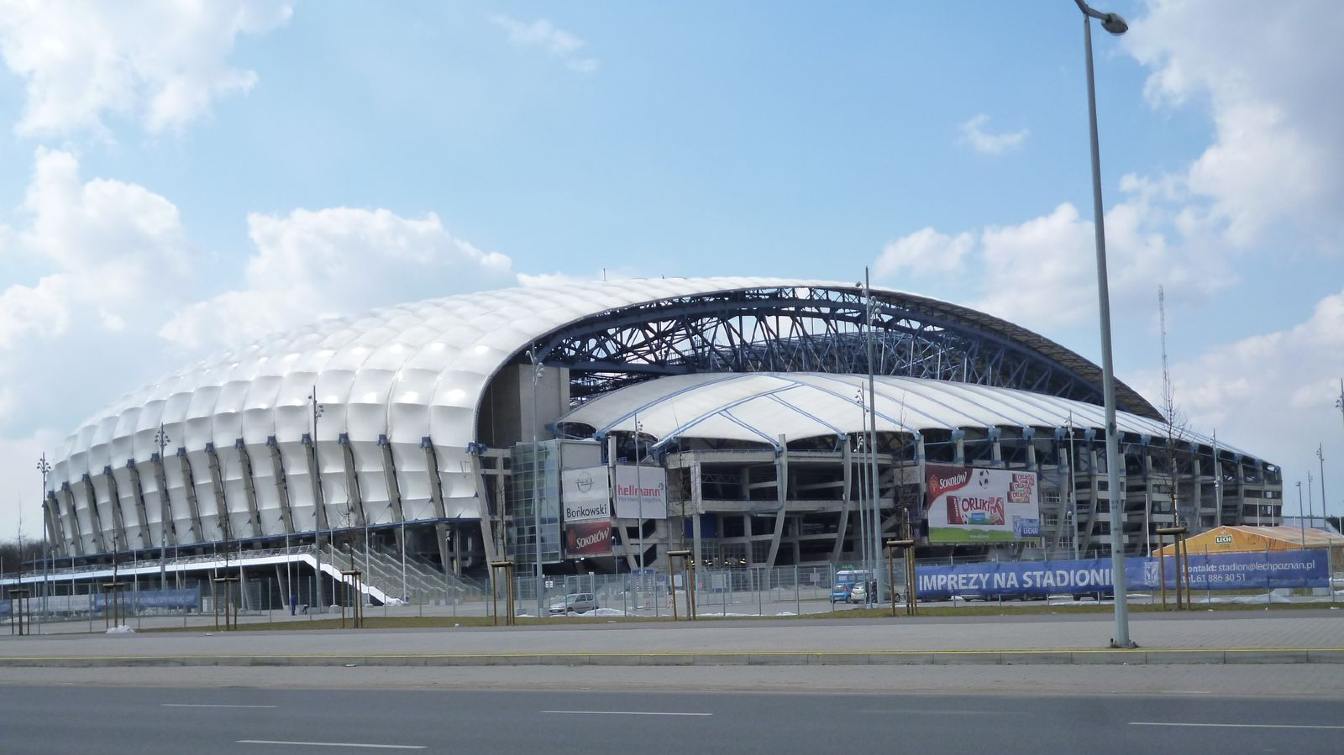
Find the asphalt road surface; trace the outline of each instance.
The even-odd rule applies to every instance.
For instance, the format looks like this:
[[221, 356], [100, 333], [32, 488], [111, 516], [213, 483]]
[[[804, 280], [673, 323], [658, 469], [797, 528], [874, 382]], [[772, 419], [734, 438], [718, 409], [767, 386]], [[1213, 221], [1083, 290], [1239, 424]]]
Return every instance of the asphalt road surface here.
[[0, 753], [224, 753], [246, 755], [321, 753], [536, 753], [653, 752], [830, 753], [834, 752], [1017, 753], [1338, 753], [1344, 750], [1344, 703], [1297, 698], [1255, 698], [1171, 695], [1101, 696], [649, 692], [562, 691], [358, 690], [156, 687], [80, 687], [0, 685]]

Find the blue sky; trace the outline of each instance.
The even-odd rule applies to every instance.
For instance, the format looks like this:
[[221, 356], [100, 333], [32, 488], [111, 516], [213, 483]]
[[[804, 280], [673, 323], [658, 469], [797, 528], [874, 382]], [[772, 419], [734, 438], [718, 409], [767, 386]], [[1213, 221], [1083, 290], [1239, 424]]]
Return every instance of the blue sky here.
[[[0, 452], [19, 459], [56, 446], [83, 418], [132, 388], [205, 353], [320, 315], [541, 276], [759, 274], [857, 280], [870, 264], [879, 283], [984, 308], [1097, 356], [1081, 19], [1072, 2], [779, 4], [217, 2], [207, 9], [56, 3], [29, 8], [0, 1], [0, 364]], [[1344, 23], [1337, 4], [1116, 2], [1134, 28], [1123, 40], [1095, 33], [1105, 188], [1112, 248], [1119, 376], [1154, 397], [1160, 382], [1155, 287], [1165, 285], [1178, 402], [1196, 425], [1284, 464], [1290, 482], [1304, 475], [1318, 441], [1344, 471], [1344, 433], [1329, 384], [1344, 373], [1344, 258], [1338, 247], [1344, 107], [1313, 94], [1344, 72], [1335, 40]], [[6, 522], [10, 481], [0, 479], [0, 533]], [[1327, 470], [1336, 512], [1344, 474]]]

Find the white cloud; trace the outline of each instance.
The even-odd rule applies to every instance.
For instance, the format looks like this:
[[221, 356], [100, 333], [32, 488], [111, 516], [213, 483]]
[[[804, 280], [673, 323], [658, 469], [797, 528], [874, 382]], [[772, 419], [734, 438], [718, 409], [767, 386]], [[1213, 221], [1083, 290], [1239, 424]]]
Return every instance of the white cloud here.
[[284, 217], [253, 213], [248, 219], [250, 237], [257, 250], [246, 262], [246, 288], [225, 292], [189, 306], [162, 326], [159, 334], [177, 345], [193, 351], [218, 346], [238, 346], [271, 332], [326, 316], [351, 313], [382, 305], [516, 284], [509, 257], [495, 252], [486, 252], [450, 234], [433, 212], [419, 218], [403, 218], [386, 209], [331, 208], [316, 211], [296, 210]]
[[959, 272], [962, 267], [963, 260], [976, 244], [972, 234], [966, 233], [950, 236], [940, 233], [932, 227], [926, 227], [888, 243], [875, 262], [875, 275], [888, 276], [906, 272], [918, 274]]
[[33, 2], [26, 0], [0, 0], [0, 55], [8, 69], [26, 82], [26, 105], [16, 130], [27, 136], [59, 135], [88, 130], [106, 136], [105, 117], [111, 115], [138, 119], [151, 134], [179, 128], [207, 113], [213, 100], [252, 89], [258, 78], [254, 71], [231, 67], [227, 62], [239, 35], [259, 35], [286, 23], [292, 12], [288, 0], [213, 0], [209, 2], [151, 2], [113, 3], [84, 0], [61, 2]]
[[531, 22], [524, 22], [505, 15], [496, 15], [491, 17], [490, 21], [506, 31], [510, 43], [520, 47], [537, 48], [560, 60], [570, 69], [582, 73], [591, 73], [596, 71], [599, 66], [599, 59], [585, 54], [584, 49], [587, 45], [585, 41], [572, 33], [554, 26], [551, 22], [545, 19], [538, 19]]
[[997, 155], [1020, 147], [1029, 136], [1029, 130], [1025, 129], [1013, 132], [992, 133], [986, 130], [990, 120], [988, 115], [980, 113], [959, 125], [958, 129], [963, 141], [971, 146], [974, 150], [983, 154]]
[[49, 271], [32, 284], [15, 283], [0, 292], [0, 354], [39, 334], [44, 338], [63, 335], [68, 329], [96, 322], [104, 330], [124, 330], [128, 322], [148, 320], [159, 307], [154, 297], [146, 297], [153, 284], [169, 287], [185, 278], [189, 251], [176, 206], [164, 198], [138, 185], [104, 179], [80, 180], [78, 160], [68, 152], [37, 149], [35, 159], [35, 171], [18, 214], [27, 221], [0, 250], [0, 258], [24, 259]]
[[13, 537], [17, 504], [25, 506], [24, 528], [28, 536], [41, 536], [38, 478], [33, 468], [41, 451], [54, 454], [65, 436], [86, 413], [164, 370], [165, 349], [154, 339], [144, 339], [177, 306], [173, 292], [189, 284], [191, 250], [174, 204], [143, 186], [113, 180], [81, 178], [79, 161], [69, 152], [38, 149], [24, 201], [15, 212], [15, 226], [0, 235], [0, 269], [13, 272], [14, 282], [0, 292], [0, 485], [0, 538]]
[[[1315, 447], [1323, 441], [1332, 494], [1332, 514], [1342, 513], [1339, 502], [1344, 496], [1344, 474], [1344, 437], [1339, 410], [1334, 408], [1344, 367], [1344, 290], [1318, 300], [1309, 318], [1288, 328], [1244, 338], [1183, 359], [1177, 354], [1171, 368], [1177, 406], [1189, 417], [1192, 426], [1206, 433], [1214, 431], [1240, 448], [1285, 468], [1285, 490], [1299, 479], [1304, 480], [1308, 469], [1316, 473]], [[1159, 395], [1161, 374], [1140, 375], [1134, 384], [1148, 396]], [[1296, 501], [1289, 501], [1288, 509], [1295, 511]]]
[[1252, 0], [1150, 0], [1145, 16], [1137, 20], [1123, 40], [1134, 57], [1152, 70], [1145, 87], [1150, 101], [1157, 107], [1208, 106], [1215, 129], [1214, 141], [1189, 167], [1183, 176], [1191, 193], [1209, 202], [1208, 212], [1220, 223], [1225, 240], [1247, 246], [1263, 238], [1268, 227], [1289, 220], [1294, 229], [1316, 239], [1335, 238], [1344, 227], [1335, 211], [1344, 201], [1344, 141], [1344, 101], [1330, 95], [1344, 76], [1344, 56], [1337, 41], [1344, 32], [1344, 7], [1336, 3], [1265, 3]]

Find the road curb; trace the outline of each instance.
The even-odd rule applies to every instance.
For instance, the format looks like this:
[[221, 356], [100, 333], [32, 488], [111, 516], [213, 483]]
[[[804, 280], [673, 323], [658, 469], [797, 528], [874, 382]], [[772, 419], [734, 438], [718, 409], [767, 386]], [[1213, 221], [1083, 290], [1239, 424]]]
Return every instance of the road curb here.
[[35, 667], [61, 668], [255, 666], [275, 667], [418, 666], [436, 667], [477, 666], [803, 666], [878, 665], [1141, 665], [1344, 664], [1344, 648], [1290, 649], [1235, 649], [1037, 650], [976, 650], [809, 652], [778, 651], [732, 652], [571, 653], [445, 653], [441, 654], [287, 655], [36, 656], [0, 658], [0, 668]]

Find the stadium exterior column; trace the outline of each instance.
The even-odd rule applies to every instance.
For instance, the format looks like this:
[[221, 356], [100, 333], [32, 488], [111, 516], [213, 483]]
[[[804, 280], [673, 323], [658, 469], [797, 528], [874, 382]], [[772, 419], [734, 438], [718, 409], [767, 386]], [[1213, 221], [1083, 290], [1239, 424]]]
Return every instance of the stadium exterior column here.
[[163, 530], [167, 544], [177, 546], [177, 540], [176, 530], [174, 523], [170, 494], [166, 480], [166, 475], [163, 458], [158, 452], [151, 453], [151, 464], [153, 468], [156, 483], [158, 487], [160, 503], [160, 527], [168, 529]]
[[834, 563], [838, 563], [842, 556], [847, 530], [848, 521], [852, 500], [852, 464], [851, 447], [847, 440], [842, 445], [841, 451], [843, 468], [842, 475], [843, 484], [842, 497], [842, 505], [840, 511], [836, 537], [830, 560]]
[[215, 502], [217, 517], [217, 523], [222, 537], [226, 542], [233, 539], [237, 536], [233, 529], [224, 488], [221, 468], [215, 446], [213, 442], [206, 442], [205, 450], [213, 495]]
[[442, 488], [442, 481], [439, 475], [439, 469], [437, 461], [437, 456], [430, 436], [423, 436], [420, 444], [425, 454], [427, 474], [430, 484], [430, 494], [435, 518], [444, 518], [446, 514]]
[[[485, 555], [487, 563], [493, 563], [499, 560], [496, 550], [496, 545], [493, 534], [493, 524], [488, 505], [488, 497], [479, 454], [473, 453], [467, 455], [470, 460], [472, 477], [475, 485], [479, 519]], [[435, 469], [432, 477], [437, 477], [437, 469]]]
[[69, 512], [69, 517], [72, 525], [73, 555], [83, 556], [85, 552], [82, 529], [77, 514], [77, 507], [72, 488], [68, 482], [64, 482], [61, 489], [64, 495]]
[[127, 535], [123, 513], [120, 500], [119, 489], [111, 465], [104, 466], [103, 474], [107, 485], [109, 497], [109, 503], [112, 510], [114, 546], [118, 551], [130, 550]]
[[285, 534], [292, 535], [296, 533], [288, 487], [287, 476], [284, 468], [282, 455], [275, 436], [268, 436], [267, 442], [276, 488], [280, 513]]
[[128, 471], [138, 528], [142, 547], [148, 546], [147, 537], [149, 529], [140, 476], [135, 460], [132, 458], [127, 460], [126, 467]]
[[322, 490], [321, 473], [317, 460], [316, 444], [312, 436], [308, 433], [304, 433], [302, 437], [311, 485], [313, 489], [313, 503], [315, 518], [315, 542], [320, 546], [322, 532], [331, 530]]
[[59, 500], [54, 491], [46, 491], [47, 499], [56, 529], [52, 542], [55, 556], [66, 556], [67, 544], [66, 530]]
[[204, 541], [204, 533], [198, 498], [196, 493], [193, 473], [185, 447], [178, 447], [177, 454], [183, 479], [183, 485], [187, 500], [191, 524], [191, 534], [193, 542], [198, 544]]
[[750, 514], [744, 514], [743, 517], [746, 562], [748, 566], [754, 566], [755, 562], [754, 557], [754, 535], [752, 525], [752, 518]]
[[89, 473], [83, 473], [82, 480], [84, 490], [88, 503], [88, 509], [90, 513], [90, 525], [92, 532], [92, 540], [96, 550], [104, 552], [110, 551], [102, 525], [101, 514], [98, 509], [96, 495]]
[[778, 510], [776, 514], [767, 563], [767, 568], [774, 568], [785, 524], [788, 482], [788, 460], [787, 441], [784, 434], [780, 434], [780, 452], [776, 462], [776, 481]]
[[243, 439], [239, 438], [235, 440], [235, 448], [239, 456], [246, 503], [251, 523], [252, 536], [259, 538], [264, 534], [258, 505], [252, 464]]
[[341, 448], [343, 461], [344, 477], [347, 489], [348, 508], [357, 515], [353, 523], [356, 527], [364, 527], [367, 521], [353, 456], [353, 450], [348, 434], [343, 432], [338, 435], [338, 444]]
[[[390, 442], [386, 435], [379, 435], [378, 441], [382, 454], [383, 471], [392, 512], [396, 523], [400, 524], [405, 521], [399, 483], [396, 476], [396, 469]], [[400, 530], [398, 530], [398, 543], [401, 538]]]
[[987, 434], [991, 442], [991, 465], [995, 468], [1005, 468], [1006, 466], [1003, 460], [1001, 442], [1001, 433], [997, 427], [987, 427]]
[[702, 469], [697, 456], [693, 461], [691, 469], [691, 477], [693, 512], [692, 523], [692, 541], [693, 559], [696, 566], [701, 566], [701, 518], [703, 514], [703, 487]]

